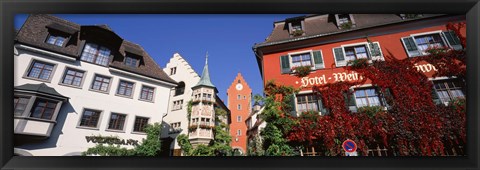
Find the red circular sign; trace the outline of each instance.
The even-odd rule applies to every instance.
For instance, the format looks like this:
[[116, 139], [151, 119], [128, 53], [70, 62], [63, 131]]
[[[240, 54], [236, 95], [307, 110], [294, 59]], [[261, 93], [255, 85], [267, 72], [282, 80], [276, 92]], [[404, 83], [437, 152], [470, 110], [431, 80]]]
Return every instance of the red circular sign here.
[[347, 152], [355, 152], [357, 150], [357, 146], [355, 142], [352, 140], [348, 139], [344, 141], [342, 145], [342, 146], [346, 153]]

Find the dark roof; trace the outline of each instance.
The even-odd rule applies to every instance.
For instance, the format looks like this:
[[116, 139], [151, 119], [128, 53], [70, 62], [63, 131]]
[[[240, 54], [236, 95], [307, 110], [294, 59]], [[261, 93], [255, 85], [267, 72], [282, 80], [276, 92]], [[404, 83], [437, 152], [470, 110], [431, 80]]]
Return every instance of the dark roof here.
[[40, 83], [42, 84], [26, 84], [14, 87], [14, 89], [23, 90], [28, 91], [35, 92], [46, 95], [50, 95], [58, 97], [65, 99], [68, 99], [68, 97], [64, 96], [57, 92], [54, 88], [49, 87], [44, 83]]
[[209, 87], [216, 88], [212, 83], [210, 79], [208, 67], [208, 54], [207, 54], [205, 63], [201, 78], [198, 83], [194, 86], [191, 88], [194, 88], [200, 86], [205, 86]]
[[[19, 43], [65, 55], [77, 59], [81, 58], [80, 57], [83, 46], [89, 37], [94, 37], [98, 35], [95, 35], [86, 36], [85, 34], [102, 34], [101, 37], [107, 37], [106, 42], [111, 42], [111, 46], [116, 46], [111, 49], [112, 50], [113, 59], [109, 66], [133, 73], [141, 75], [171, 83], [176, 84], [177, 82], [170, 78], [153, 59], [140, 45], [124, 40], [114, 32], [106, 25], [82, 26], [74, 23], [54, 16], [42, 14], [36, 14], [29, 16], [15, 38], [16, 43]], [[49, 33], [49, 28], [55, 29], [71, 35], [70, 38], [64, 47], [60, 47], [45, 43], [45, 41]], [[140, 60], [140, 66], [135, 68], [124, 65], [123, 62], [124, 56], [126, 55], [125, 50], [138, 56]]]
[[398, 14], [352, 14], [356, 26], [348, 30], [340, 29], [337, 26], [335, 18], [335, 14], [323, 14], [321, 15], [316, 15], [302, 16], [293, 18], [293, 19], [297, 20], [303, 18], [304, 20], [304, 28], [303, 28], [305, 35], [292, 37], [289, 32], [288, 23], [292, 18], [287, 19], [283, 21], [275, 22], [273, 30], [270, 35], [266, 38], [264, 42], [255, 45], [255, 47], [267, 46], [285, 42], [295, 41], [338, 33], [350, 31], [383, 25], [425, 18], [437, 16], [442, 14], [422, 14], [424, 16], [413, 19], [404, 19]]

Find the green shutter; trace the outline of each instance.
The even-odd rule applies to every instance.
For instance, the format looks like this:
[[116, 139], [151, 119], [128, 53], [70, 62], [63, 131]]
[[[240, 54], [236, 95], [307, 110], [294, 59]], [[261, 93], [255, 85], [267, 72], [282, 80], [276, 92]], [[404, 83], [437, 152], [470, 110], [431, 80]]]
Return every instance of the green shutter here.
[[386, 88], [384, 92], [383, 92], [380, 90], [378, 90], [381, 96], [382, 104], [382, 105], [387, 107], [389, 109], [391, 107], [392, 103], [388, 102], [390, 101], [386, 99], [393, 99], [392, 93], [391, 92], [389, 88]]
[[285, 97], [288, 98], [290, 101], [291, 111], [291, 115], [293, 116], [297, 116], [296, 111], [296, 106], [295, 97], [296, 97], [294, 93], [292, 94], [291, 94]]
[[282, 74], [289, 73], [290, 73], [290, 68], [288, 55], [284, 55], [280, 57], [281, 63], [281, 72]]
[[413, 57], [421, 55], [420, 54], [420, 53], [417, 47], [414, 39], [412, 38], [414, 37], [405, 37], [401, 39], [407, 51], [409, 57]]
[[458, 37], [455, 33], [454, 31], [445, 31], [447, 32], [443, 32], [443, 34], [452, 48], [456, 50], [460, 50], [463, 49], [463, 48]]
[[324, 66], [322, 56], [321, 51], [313, 51], [314, 61], [315, 65], [315, 69], [320, 69], [324, 68]]
[[355, 102], [355, 97], [353, 93], [352, 94], [344, 93], [344, 96], [345, 102], [347, 106], [346, 106], [349, 110], [353, 112], [357, 112], [356, 101]]
[[338, 47], [333, 49], [336, 62], [337, 67], [345, 66], [346, 64], [346, 63], [342, 47]]
[[323, 104], [322, 98], [319, 96], [317, 96], [317, 102], [319, 110], [323, 116], [324, 115], [325, 115], [329, 113], [328, 110]]
[[439, 97], [437, 91], [436, 93], [435, 87], [432, 87], [432, 92], [431, 90], [432, 97], [434, 104], [439, 105], [437, 104], [442, 104], [442, 102]]
[[371, 53], [372, 57], [377, 57], [382, 56], [381, 51], [381, 50], [378, 43], [370, 43], [370, 45]]

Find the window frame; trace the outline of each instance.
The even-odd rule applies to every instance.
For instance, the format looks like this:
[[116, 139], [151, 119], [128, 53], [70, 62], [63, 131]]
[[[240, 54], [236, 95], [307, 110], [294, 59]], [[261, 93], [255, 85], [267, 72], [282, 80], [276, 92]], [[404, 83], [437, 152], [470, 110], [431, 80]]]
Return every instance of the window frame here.
[[[61, 104], [60, 102], [55, 100], [44, 98], [39, 98], [37, 97], [33, 103], [32, 108], [31, 106], [30, 111], [28, 117], [28, 118], [33, 119], [51, 121], [53, 121], [53, 118], [56, 118], [55, 113], [56, 115], [59, 104]], [[45, 106], [42, 110], [41, 115], [40, 117], [33, 117], [34, 111], [38, 105], [38, 103], [41, 101], [46, 101]], [[45, 108], [47, 108], [50, 102], [55, 102], [55, 106], [53, 108], [49, 108], [49, 109], [53, 109], [51, 114], [49, 118], [43, 118], [43, 116], [45, 112]]]
[[[136, 83], [135, 82], [122, 79], [119, 79], [116, 92], [115, 93], [116, 96], [118, 96], [132, 99], [134, 95]], [[119, 91], [121, 87], [122, 82], [131, 83], [132, 85], [131, 89], [131, 93], [130, 95], [120, 94]], [[128, 88], [128, 85], [126, 86], [125, 87], [125, 94]]]
[[[179, 96], [185, 94], [185, 90], [186, 84], [182, 81], [180, 81], [178, 86], [176, 87], [175, 88], [174, 92], [174, 96]], [[179, 86], [182, 85], [184, 86]], [[181, 84], [182, 83], [184, 84]]]
[[238, 104], [237, 106], [237, 110], [242, 110], [242, 108], [241, 104]]
[[[132, 55], [128, 54], [126, 54], [124, 58], [124, 59], [123, 63], [127, 66], [132, 67], [134, 68], [139, 67], [140, 59], [136, 58], [137, 57], [132, 57]], [[131, 65], [127, 64], [127, 59], [130, 59], [131, 61], [135, 61], [135, 65]]]
[[[29, 65], [26, 69], [22, 78], [27, 79], [29, 79], [43, 82], [50, 83], [52, 80], [56, 70], [57, 66], [58, 65], [44, 60], [40, 60], [38, 59], [32, 58]], [[52, 70], [50, 70], [51, 72], [49, 75], [48, 79], [44, 79], [33, 77], [29, 77], [30, 73], [34, 66], [36, 62], [46, 65], [52, 65]], [[41, 71], [40, 72], [38, 76], [40, 77], [41, 73], [43, 72], [43, 68], [46, 66], [43, 66]]]
[[[65, 47], [71, 36], [68, 36], [64, 34], [65, 35], [61, 35], [61, 33], [56, 32], [58, 31], [53, 31], [49, 30], [48, 32], [49, 32], [44, 42], [47, 44], [59, 47]], [[61, 45], [57, 45], [56, 42], [58, 41], [58, 37], [60, 37], [64, 38], [62, 43]], [[49, 43], [50, 37], [54, 37], [56, 38], [54, 42], [52, 43], [54, 44]]]
[[[155, 87], [150, 86], [146, 85], [143, 84], [140, 90], [140, 92], [138, 100], [142, 101], [151, 102], [153, 103], [155, 100]], [[142, 96], [144, 87], [145, 88], [151, 88], [152, 90], [152, 98], [150, 101], [148, 98], [149, 93], [150, 94], [148, 90], [147, 97], [146, 99], [143, 99]]]
[[[127, 121], [128, 123], [128, 114], [121, 113], [117, 112], [111, 112], [109, 117], [108, 122], [106, 126], [105, 131], [120, 132], [125, 132], [126, 126]], [[124, 117], [121, 127], [122, 125], [122, 129], [114, 129], [110, 128], [111, 120], [112, 122], [112, 117], [115, 113], [115, 115], [124, 116]], [[118, 119], [115, 120], [118, 121]], [[114, 122], [117, 123], [119, 122]]]
[[142, 130], [144, 130], [145, 126], [147, 126], [150, 122], [151, 119], [149, 117], [141, 116], [135, 116], [131, 133], [146, 134], [146, 132], [144, 131], [136, 131], [137, 119], [147, 119], [146, 123], [143, 128]]
[[176, 67], [172, 67], [171, 69], [170, 67], [170, 76], [173, 75], [177, 74], [176, 73]]
[[[461, 86], [452, 88], [448, 87], [448, 83], [452, 83], [455, 86], [454, 82], [458, 83], [462, 83], [462, 80], [458, 78], [439, 78], [435, 79], [431, 79], [430, 81], [431, 81], [433, 85], [433, 89], [438, 97], [441, 103], [447, 106], [450, 102], [450, 101], [454, 100], [451, 90], [460, 90], [463, 94], [462, 98], [466, 99], [466, 91], [464, 84], [460, 84], [460, 85]], [[448, 101], [443, 101], [443, 98], [441, 98], [436, 87], [437, 82], [438, 83], [444, 83], [444, 84], [446, 88], [444, 89], [440, 89], [443, 91], [447, 91], [447, 92], [449, 99]]]
[[[113, 84], [113, 77], [100, 74], [96, 73], [95, 73], [92, 79], [89, 89], [91, 91], [99, 92], [100, 93], [109, 94], [110, 92], [111, 85]], [[102, 79], [102, 84], [100, 85], [100, 89], [98, 90], [93, 88], [95, 81], [95, 80], [97, 76], [106, 78], [110, 78], [108, 79], [110, 80], [108, 85], [106, 91], [99, 90], [101, 89], [101, 85], [103, 84], [103, 80]]]
[[[83, 70], [66, 66], [63, 73], [62, 77], [59, 82], [58, 84], [61, 85], [71, 87], [82, 89], [83, 89], [84, 81], [87, 75], [87, 71], [85, 70]], [[65, 78], [67, 75], [68, 70], [73, 70], [77, 72], [83, 72], [83, 75], [80, 81], [80, 85], [78, 86], [73, 85], [73, 80], [75, 79], [72, 79], [72, 84], [69, 84], [63, 83], [65, 79]]]
[[[383, 97], [380, 93], [377, 87], [369, 85], [370, 86], [366, 86], [358, 87], [353, 88], [353, 94], [352, 94], [355, 100], [355, 107], [356, 105], [357, 109], [363, 107], [375, 107], [369, 104], [365, 106], [359, 106], [357, 100], [356, 102], [357, 98], [356, 91], [358, 90], [362, 90], [373, 89], [378, 99], [379, 103], [379, 105], [375, 105], [381, 107], [385, 109], [387, 107], [385, 103], [383, 103], [383, 101], [382, 97]], [[361, 97], [367, 99], [367, 103], [369, 103], [367, 92], [365, 90], [365, 96], [367, 97]]]
[[[296, 112], [300, 114], [304, 112], [300, 112], [299, 105], [299, 98], [301, 97], [305, 97], [306, 99], [307, 108], [306, 112], [309, 112], [313, 111], [317, 112], [321, 112], [320, 109], [319, 104], [318, 106], [318, 102], [317, 95], [316, 97], [313, 93], [308, 92], [304, 93], [300, 93], [295, 95], [295, 108]], [[310, 95], [314, 97], [316, 102], [314, 102], [315, 106], [316, 106], [317, 110], [310, 110], [308, 109], [309, 105], [308, 97], [306, 97]]]
[[[370, 63], [374, 60], [380, 60], [384, 61], [385, 59], [383, 53], [382, 48], [379, 41], [374, 41], [370, 42], [366, 41], [364, 42], [363, 42], [347, 44], [340, 45], [339, 47], [333, 47], [332, 49], [335, 65], [336, 68], [343, 67], [347, 66], [348, 61], [346, 59], [346, 55], [345, 48], [355, 47], [360, 46], [365, 46], [367, 51], [366, 51], [368, 62]], [[337, 57], [335, 53], [335, 49], [337, 48], [341, 48], [343, 53], [344, 61], [345, 64], [343, 65], [338, 65], [341, 64], [337, 62]], [[379, 56], [373, 56], [372, 53], [372, 47], [370, 47], [370, 44], [377, 44], [379, 49]]]
[[[311, 49], [309, 50], [305, 50], [301, 51], [293, 52], [287, 54], [288, 58], [289, 66], [290, 70], [292, 70], [294, 68], [292, 60], [292, 56], [295, 55], [299, 55], [303, 54], [308, 53], [310, 54], [311, 68], [310, 68], [312, 73], [313, 72], [316, 70], [319, 70], [327, 68], [325, 66], [325, 62], [323, 52], [324, 51], [320, 49], [316, 50]], [[315, 51], [319, 51], [322, 59], [322, 67], [320, 68], [316, 68], [315, 63], [315, 57], [313, 53]], [[290, 71], [289, 75], [290, 74], [294, 74], [294, 72], [292, 71]], [[282, 74], [284, 74], [283, 72]]]
[[[87, 108], [84, 108], [83, 107], [81, 116], [80, 116], [77, 124], [77, 128], [87, 129], [94, 130], [99, 130], [100, 125], [102, 120], [103, 110]], [[95, 127], [88, 126], [82, 125], [82, 120], [84, 115], [87, 110], [89, 111], [98, 112], [98, 117], [97, 122]], [[90, 119], [89, 121], [91, 121]]]
[[[80, 61], [81, 61], [97, 65], [105, 67], [108, 67], [110, 63], [110, 61], [113, 57], [113, 51], [109, 48], [107, 46], [101, 45], [97, 43], [91, 42], [86, 42], [82, 49], [81, 53], [80, 54]], [[82, 57], [85, 52], [86, 46], [90, 44], [93, 44], [97, 46], [96, 51], [96, 52], [93, 57], [92, 62], [82, 59], [84, 57]], [[109, 53], [106, 65], [103, 65], [99, 63], [97, 63], [99, 54], [100, 54], [100, 49], [101, 47], [105, 48], [109, 50]]]
[[[19, 98], [18, 102], [14, 102], [14, 106], [13, 108], [14, 114], [13, 112], [14, 117], [21, 117], [25, 116], [25, 112], [28, 110], [31, 110], [31, 107], [33, 106], [33, 102], [31, 102], [32, 98], [33, 98], [33, 96], [23, 95], [19, 95], [15, 94], [14, 97], [14, 101], [15, 99], [15, 98]], [[25, 103], [25, 107], [22, 112], [18, 115], [15, 114], [16, 109], [21, 98], [26, 98], [28, 100], [26, 104]], [[31, 105], [32, 105], [32, 106], [28, 106]]]
[[237, 122], [242, 122], [242, 116], [241, 115], [237, 115]]
[[180, 100], [176, 100], [172, 102], [172, 107], [171, 111], [173, 111], [182, 110], [183, 108], [183, 99], [178, 99]]
[[[444, 32], [449, 30], [434, 30], [436, 31], [431, 31], [418, 33], [407, 35], [409, 36], [401, 37], [400, 40], [406, 53], [408, 58], [415, 57], [417, 57], [429, 55], [429, 54], [425, 52], [420, 50], [417, 42], [416, 41], [415, 37], [424, 36], [435, 34], [438, 34], [442, 40], [442, 42], [446, 47], [453, 48], [453, 47], [450, 43], [446, 38]], [[407, 47], [404, 41], [402, 40], [405, 38], [412, 38], [415, 45], [419, 54], [414, 56], [410, 55], [408, 51]], [[457, 34], [456, 36], [458, 36]]]

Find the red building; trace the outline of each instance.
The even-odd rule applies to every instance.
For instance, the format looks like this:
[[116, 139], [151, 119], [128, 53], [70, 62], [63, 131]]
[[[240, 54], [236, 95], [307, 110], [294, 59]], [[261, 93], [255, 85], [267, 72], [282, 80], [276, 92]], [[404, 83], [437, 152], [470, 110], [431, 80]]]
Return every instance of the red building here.
[[[388, 55], [400, 59], [426, 55], [425, 49], [434, 46], [446, 46], [456, 49], [463, 49], [460, 41], [454, 32], [447, 30], [446, 25], [450, 23], [465, 22], [465, 15], [443, 15], [425, 14], [421, 15], [403, 14], [323, 14], [297, 17], [275, 22], [273, 31], [264, 42], [257, 44], [253, 47], [264, 84], [271, 80], [280, 84], [303, 88], [296, 96], [296, 113], [306, 111], [318, 111], [322, 114], [322, 102], [311, 94], [313, 85], [319, 85], [341, 81], [357, 81], [363, 77], [354, 72], [347, 72], [344, 67], [349, 60], [364, 58], [371, 60], [384, 60], [384, 56]], [[355, 91], [355, 101], [350, 108], [355, 111], [357, 107], [377, 105], [384, 105], [373, 85], [368, 81], [363, 85], [351, 88]], [[464, 97], [464, 89], [456, 83], [450, 83], [458, 81], [442, 77], [430, 78], [436, 85], [436, 91], [440, 99], [445, 103], [456, 97]], [[417, 63], [417, 69], [430, 77], [438, 69], [426, 62]], [[294, 75], [292, 70], [298, 66], [311, 66], [311, 71], [308, 76], [300, 78]], [[462, 28], [461, 33], [466, 36], [466, 29]]]
[[228, 102], [228, 107], [231, 112], [230, 134], [232, 137], [231, 147], [235, 150], [235, 149], [243, 155], [245, 155], [247, 150], [247, 127], [245, 123], [245, 119], [249, 116], [251, 110], [252, 90], [247, 83], [243, 77], [239, 72], [237, 76], [234, 80], [231, 85], [227, 90]]

